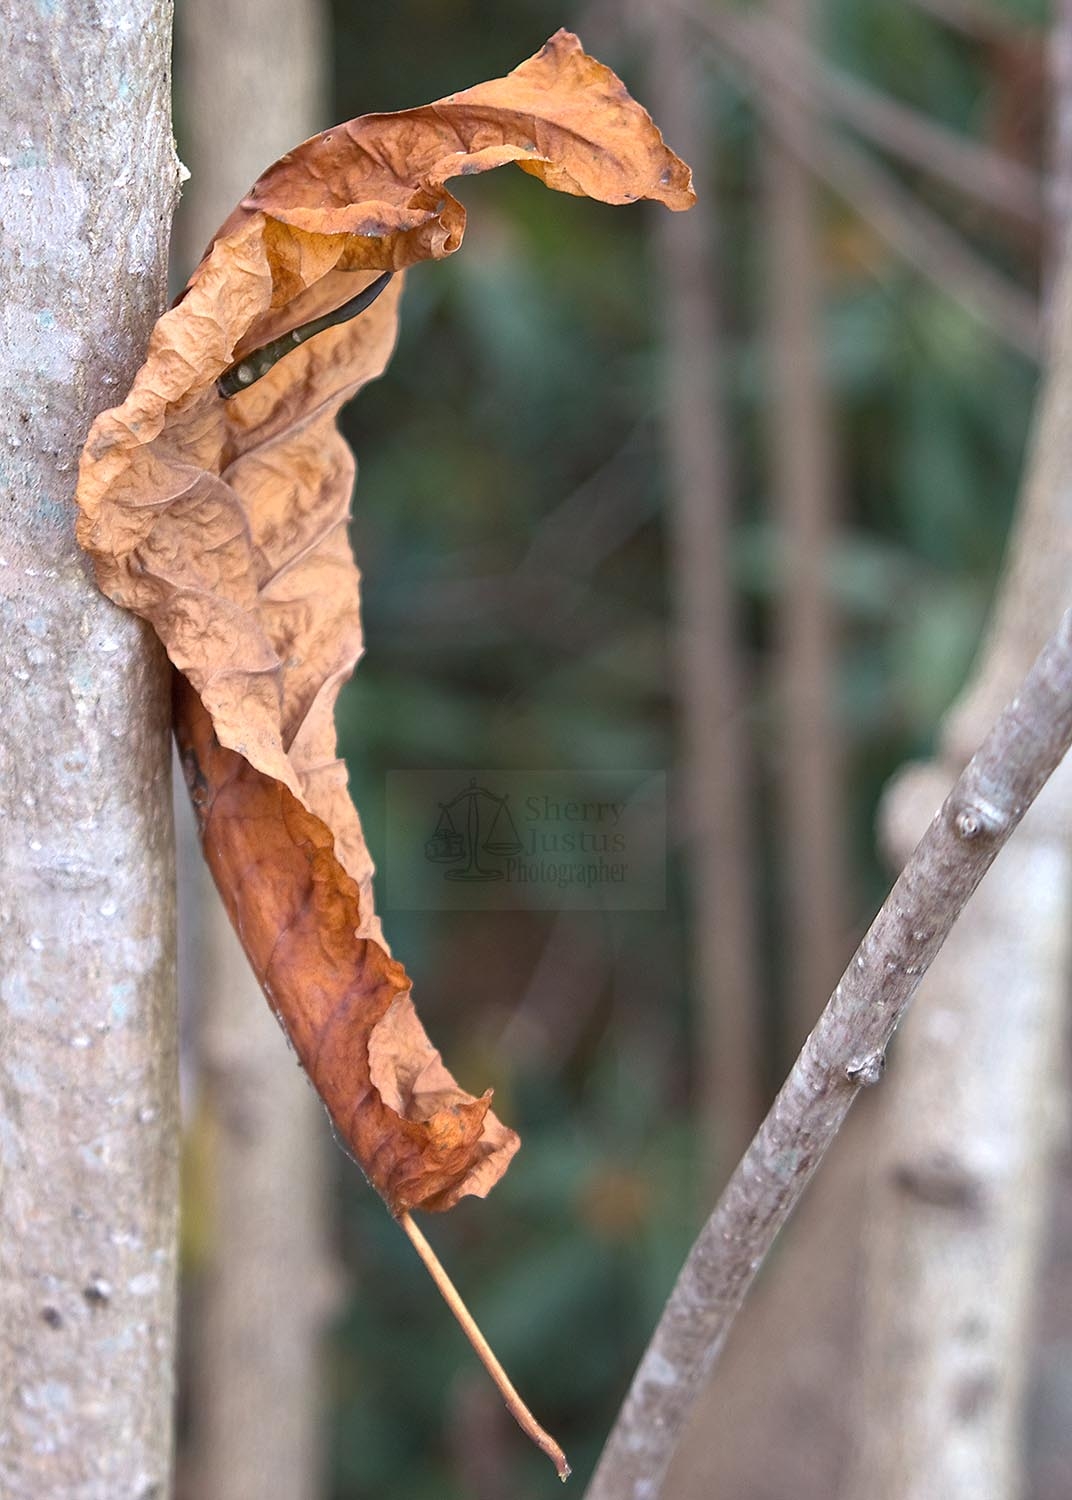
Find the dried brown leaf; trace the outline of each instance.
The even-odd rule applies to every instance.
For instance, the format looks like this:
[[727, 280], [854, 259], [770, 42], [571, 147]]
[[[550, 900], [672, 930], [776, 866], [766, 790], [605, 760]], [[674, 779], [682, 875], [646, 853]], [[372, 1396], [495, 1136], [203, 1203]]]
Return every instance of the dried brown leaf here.
[[617, 204], [650, 197], [678, 209], [692, 204], [688, 172], [614, 74], [584, 54], [576, 38], [561, 31], [515, 72], [415, 111], [362, 117], [313, 138], [271, 166], [223, 226], [179, 302], [156, 324], [145, 363], [122, 405], [97, 417], [86, 444], [80, 472], [78, 533], [106, 594], [151, 621], [178, 670], [176, 725], [208, 860], [236, 928], [272, 1005], [347, 1144], [393, 1211], [448, 1208], [464, 1193], [485, 1194], [505, 1169], [518, 1139], [448, 1074], [414, 1012], [404, 969], [390, 957], [372, 906], [372, 864], [335, 750], [334, 701], [360, 654], [359, 582], [346, 531], [355, 464], [334, 423], [340, 406], [385, 368], [395, 344], [401, 277], [362, 316], [310, 338], [234, 399], [222, 399], [215, 382], [234, 361], [347, 301], [379, 272], [451, 254], [462, 241], [465, 211], [442, 184], [512, 161], [556, 189]]

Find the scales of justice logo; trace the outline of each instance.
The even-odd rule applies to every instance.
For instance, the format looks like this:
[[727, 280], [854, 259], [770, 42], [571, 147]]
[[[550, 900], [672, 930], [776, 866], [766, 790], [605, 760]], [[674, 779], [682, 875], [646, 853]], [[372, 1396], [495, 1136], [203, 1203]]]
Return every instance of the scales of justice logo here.
[[481, 862], [481, 855], [490, 856], [492, 860], [509, 860], [522, 852], [523, 845], [510, 810], [508, 796], [499, 796], [477, 783], [475, 778], [449, 801], [439, 803], [439, 817], [433, 835], [425, 843], [425, 857], [429, 862], [453, 865], [444, 871], [444, 878], [453, 881], [482, 882], [500, 881], [506, 878], [506, 872], [501, 868]]

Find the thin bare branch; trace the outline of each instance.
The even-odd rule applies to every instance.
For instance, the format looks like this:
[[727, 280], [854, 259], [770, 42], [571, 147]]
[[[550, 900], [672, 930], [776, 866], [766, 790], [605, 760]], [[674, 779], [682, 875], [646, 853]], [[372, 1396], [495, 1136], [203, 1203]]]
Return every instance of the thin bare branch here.
[[889, 172], [859, 150], [827, 130], [807, 164], [880, 234], [890, 246], [944, 294], [988, 325], [1009, 344], [1031, 359], [1038, 359], [1041, 338], [1036, 297], [999, 272]]
[[[1029, 358], [1037, 359], [1040, 345], [1039, 319], [1036, 299], [993, 266], [881, 164], [825, 126], [807, 140], [785, 133], [784, 143], [877, 231], [890, 247], [943, 292], [993, 328], [996, 333]], [[708, 14], [681, 0], [674, 0], [700, 25], [717, 63], [751, 63], [751, 54], [728, 57], [716, 38], [709, 36]], [[751, 71], [753, 86], [765, 87], [769, 74]]]
[[956, 132], [829, 62], [792, 33], [785, 23], [757, 13], [744, 14], [725, 8], [694, 10], [689, 11], [724, 48], [747, 64], [780, 96], [788, 92], [811, 108], [826, 111], [874, 145], [989, 207], [1035, 224], [1041, 221], [1044, 210], [1043, 182], [1038, 174], [1014, 159]]
[[613, 1430], [586, 1500], [655, 1500], [687, 1415], [715, 1363], [754, 1276], [842, 1123], [861, 1086], [877, 1083], [883, 1072], [886, 1047], [960, 912], [1072, 742], [1072, 613], [1068, 612], [935, 816], [850, 963], [765, 1120], [687, 1258]]
[[[1032, 1369], [1034, 1297], [1045, 1245], [1059, 1097], [1067, 1088], [1062, 1041], [1072, 965], [1072, 763], [1066, 762], [953, 933], [898, 1041], [898, 1072], [884, 1100], [865, 1209], [864, 1318], [859, 1343], [850, 1474], [845, 1492], [885, 1500], [941, 1495], [944, 1500], [1007, 1500], [1024, 1492], [1024, 1427]], [[1067, 480], [1072, 448], [1072, 261], [1066, 254], [1049, 301], [1047, 364], [1004, 573], [969, 684], [947, 718], [934, 761], [901, 772], [883, 798], [883, 839], [898, 863], [909, 852], [930, 811], [1037, 652], [1048, 622], [1072, 603], [1072, 501]], [[1058, 138], [1069, 106], [1067, 66], [1060, 67], [1054, 126]], [[1062, 0], [1066, 27], [1072, 3]]]

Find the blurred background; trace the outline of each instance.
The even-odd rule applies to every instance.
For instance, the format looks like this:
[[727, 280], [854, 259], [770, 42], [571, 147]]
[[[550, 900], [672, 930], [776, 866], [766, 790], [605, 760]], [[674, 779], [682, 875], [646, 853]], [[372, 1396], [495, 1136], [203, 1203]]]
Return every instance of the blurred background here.
[[[343, 415], [359, 463], [352, 540], [364, 577], [365, 658], [340, 703], [339, 738], [374, 857], [383, 858], [387, 774], [409, 770], [666, 771], [669, 797], [666, 906], [652, 911], [381, 911], [429, 1032], [466, 1088], [495, 1087], [497, 1112], [522, 1134], [523, 1150], [498, 1188], [424, 1225], [512, 1378], [568, 1452], [581, 1491], [687, 1247], [890, 882], [874, 833], [882, 788], [905, 760], [928, 756], [978, 647], [1016, 500], [1038, 371], [1039, 313], [1052, 267], [1051, 207], [1041, 186], [1053, 132], [1042, 0], [769, 0], [764, 4], [413, 0], [359, 7], [344, 0], [177, 0], [176, 113], [180, 155], [192, 171], [175, 244], [176, 287], [255, 174], [290, 144], [340, 119], [420, 104], [510, 70], [563, 24], [617, 71], [694, 169], [701, 204], [690, 216], [569, 199], [507, 169], [455, 186], [471, 217], [461, 253], [409, 273], [394, 363]], [[294, 1069], [262, 1002], [222, 1020], [212, 993], [243, 988], [194, 871], [188, 870], [182, 1493], [198, 1500], [243, 1500], [241, 1442], [269, 1469], [259, 1492], [299, 1500], [529, 1500], [558, 1491], [549, 1464], [524, 1444], [401, 1234], [298, 1086], [293, 1122], [264, 1078]], [[824, 1188], [839, 1241], [778, 1252], [759, 1294], [793, 1253], [798, 1288], [826, 1271], [787, 1387], [784, 1317], [755, 1321], [737, 1387], [763, 1393], [728, 1427], [714, 1400], [705, 1425], [722, 1447], [718, 1470], [681, 1468], [675, 1495], [828, 1497], [840, 1479], [852, 1361], [856, 1209], [849, 1158]], [[1040, 1415], [1030, 1494], [1069, 1493]], [[251, 1070], [254, 1028], [271, 1055], [265, 1076]], [[238, 1329], [225, 1322], [246, 1292], [254, 1299]]]

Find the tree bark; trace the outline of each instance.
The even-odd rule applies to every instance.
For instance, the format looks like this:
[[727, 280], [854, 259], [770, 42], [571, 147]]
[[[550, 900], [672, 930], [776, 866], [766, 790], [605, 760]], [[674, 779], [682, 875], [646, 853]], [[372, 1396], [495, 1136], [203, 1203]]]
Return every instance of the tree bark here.
[[[827, 572], [833, 549], [833, 433], [822, 368], [822, 285], [814, 184], [800, 156], [783, 143], [815, 131], [815, 113], [779, 86], [764, 89], [762, 109], [777, 122], [766, 144], [765, 220], [768, 249], [768, 331], [772, 372], [772, 497], [781, 563], [775, 671], [779, 709], [779, 848], [786, 912], [785, 970], [790, 1039], [794, 1052], [810, 1028], [837, 974], [849, 925], [845, 914], [842, 833], [846, 821], [839, 790], [842, 766], [834, 720], [835, 639]], [[770, 12], [792, 38], [809, 41], [815, 22], [814, 0], [770, 0]]]
[[727, 434], [717, 367], [718, 334], [711, 221], [712, 195], [704, 169], [709, 147], [701, 107], [701, 71], [686, 20], [670, 5], [659, 5], [650, 20], [652, 106], [667, 139], [692, 165], [700, 205], [687, 215], [659, 215], [655, 225], [656, 272], [664, 312], [666, 370], [664, 424], [670, 492], [671, 590], [677, 612], [673, 645], [677, 683], [682, 797], [677, 812], [686, 827], [700, 1044], [698, 1086], [706, 1149], [720, 1181], [745, 1145], [761, 1114], [760, 1003], [754, 908], [755, 871], [749, 819], [750, 783], [729, 560], [732, 523]]
[[[1067, 823], [1054, 816], [1068, 772], [1065, 767], [969, 908], [927, 982], [927, 993], [899, 1043], [896, 1074], [877, 1133], [877, 1163], [865, 1217], [865, 1254], [856, 1454], [844, 1495], [868, 1494], [878, 1500], [1010, 1500], [1022, 1492], [1021, 1434], [1030, 1358], [1033, 1305], [1052, 1169], [1057, 1075], [1070, 959], [1068, 916], [1072, 892]], [[915, 795], [920, 813], [946, 779], [937, 766], [896, 791], [905, 824], [915, 821], [904, 800]]]
[[838, 1130], [860, 1088], [878, 1082], [883, 1072], [886, 1047], [964, 906], [1072, 743], [1072, 613], [1070, 609], [938, 811], [850, 963], [772, 1107], [686, 1260], [600, 1460], [586, 1500], [655, 1500], [687, 1416], [716, 1361], [754, 1276]]
[[[323, 1487], [320, 1340], [334, 1285], [328, 1248], [327, 1176], [330, 1142], [323, 1108], [287, 1046], [246, 961], [201, 857], [197, 839], [185, 846], [195, 866], [196, 906], [189, 958], [197, 973], [198, 1128], [204, 1151], [207, 1221], [202, 1239], [206, 1252], [190, 1307], [190, 1494], [218, 1500], [257, 1500], [274, 1493], [292, 1500], [315, 1500]], [[193, 175], [176, 223], [185, 272], [191, 271], [216, 228], [266, 165], [325, 124], [326, 25], [321, 0], [183, 0], [178, 9], [180, 81], [187, 104], [184, 155]]]
[[[932, 999], [906, 1027], [870, 1203], [858, 1447], [849, 1495], [863, 1485], [878, 1500], [959, 1500], [984, 1494], [991, 1500], [1014, 1500], [1022, 1491], [1022, 1434], [1032, 1338], [1033, 1295], [1038, 1276], [1052, 1175], [1058, 1090], [1065, 1082], [1063, 1024], [1072, 973], [1072, 776], [1063, 768], [944, 954], [928, 987]], [[885, 822], [892, 853], [898, 857], [916, 834], [924, 805], [953, 779], [973, 736], [986, 726], [1038, 645], [1047, 618], [1072, 600], [1072, 257], [1066, 252], [1051, 299], [1052, 332], [1049, 362], [1005, 578], [973, 680], [950, 717], [936, 763], [903, 773], [886, 797]], [[1058, 144], [1067, 135], [1069, 5], [1058, 29]]]
[[177, 1134], [169, 667], [151, 631], [100, 595], [73, 537], [73, 495], [79, 449], [91, 419], [123, 390], [140, 361], [164, 295], [168, 235], [179, 175], [170, 130], [170, 0], [60, 0], [7, 22], [0, 58], [0, 253], [6, 269], [0, 340], [0, 677], [7, 686], [0, 724], [0, 1165], [0, 1491], [7, 1500], [165, 1498], [170, 1483], [177, 1200]]

